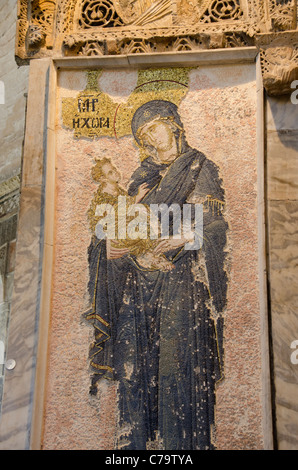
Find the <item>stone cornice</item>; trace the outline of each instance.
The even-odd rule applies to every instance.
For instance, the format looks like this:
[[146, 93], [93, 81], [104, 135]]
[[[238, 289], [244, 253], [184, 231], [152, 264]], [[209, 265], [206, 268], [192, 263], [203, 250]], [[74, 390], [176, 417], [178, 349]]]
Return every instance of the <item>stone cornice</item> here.
[[280, 1], [276, 0], [233, 0], [224, 2], [217, 0], [198, 0], [192, 3], [192, 11], [188, 11], [191, 5], [183, 0], [147, 0], [148, 9], [142, 13], [143, 2], [135, 0], [133, 9], [129, 9], [130, 1], [117, 0], [18, 0], [18, 13], [16, 55], [17, 61], [21, 62], [44, 57], [64, 57], [121, 55], [138, 53], [149, 54], [240, 47], [257, 46], [260, 52], [264, 82], [264, 86], [269, 94], [277, 95], [290, 92], [290, 82], [297, 78], [297, 0]]

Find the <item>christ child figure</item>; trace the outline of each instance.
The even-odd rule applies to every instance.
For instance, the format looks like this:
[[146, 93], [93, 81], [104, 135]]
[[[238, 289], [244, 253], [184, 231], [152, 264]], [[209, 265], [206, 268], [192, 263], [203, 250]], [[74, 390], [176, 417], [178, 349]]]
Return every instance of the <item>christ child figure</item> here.
[[[130, 208], [139, 203], [147, 193], [149, 189], [146, 184], [142, 184], [139, 188], [137, 195], [133, 197], [129, 196], [120, 184], [120, 174], [109, 158], [105, 157], [97, 160], [95, 165], [91, 171], [93, 180], [100, 184], [92, 200], [88, 213], [88, 217], [91, 231], [96, 234], [99, 229], [102, 235], [103, 228], [101, 221], [104, 216], [105, 224], [110, 217], [110, 226], [113, 226], [113, 233], [118, 234], [119, 206], [119, 196], [125, 196], [126, 200], [125, 212], [128, 217], [130, 216]], [[162, 254], [158, 254], [154, 251], [160, 241], [161, 240], [146, 238], [140, 234], [140, 238], [128, 238], [122, 239], [118, 238], [111, 240], [107, 240], [108, 249], [118, 248], [116, 249], [123, 249], [123, 252], [134, 256], [135, 260], [141, 267], [147, 270], [158, 270], [166, 272], [172, 270], [175, 266]], [[147, 208], [144, 204], [143, 209], [147, 212]], [[147, 225], [145, 228], [147, 234]], [[100, 207], [100, 212], [97, 208]]]

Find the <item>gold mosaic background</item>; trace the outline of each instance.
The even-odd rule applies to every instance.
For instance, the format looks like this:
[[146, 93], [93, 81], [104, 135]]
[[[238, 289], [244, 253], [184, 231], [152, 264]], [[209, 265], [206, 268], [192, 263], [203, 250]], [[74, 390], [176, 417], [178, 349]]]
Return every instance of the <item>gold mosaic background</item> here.
[[62, 122], [65, 127], [74, 131], [75, 138], [86, 137], [91, 138], [105, 136], [116, 137], [116, 138], [131, 134], [131, 124], [132, 118], [135, 112], [140, 106], [149, 101], [158, 99], [167, 100], [179, 105], [188, 91], [189, 75], [190, 68], [174, 68], [166, 69], [159, 69], [139, 70], [138, 76], [137, 86], [126, 103], [115, 103], [110, 96], [100, 90], [98, 81], [102, 71], [87, 71], [87, 85], [85, 90], [79, 93], [77, 97], [73, 98], [64, 98], [62, 102]]

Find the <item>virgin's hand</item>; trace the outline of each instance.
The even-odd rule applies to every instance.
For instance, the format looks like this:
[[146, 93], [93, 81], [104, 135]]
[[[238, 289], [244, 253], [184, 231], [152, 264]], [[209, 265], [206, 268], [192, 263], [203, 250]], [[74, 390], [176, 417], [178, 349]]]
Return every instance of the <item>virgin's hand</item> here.
[[162, 240], [156, 247], [153, 251], [157, 254], [161, 254], [174, 249], [184, 246], [187, 241], [188, 240], [182, 239], [184, 238], [177, 239], [169, 238], [171, 239]]
[[129, 253], [129, 249], [123, 248], [116, 248], [111, 245], [111, 240], [107, 240], [107, 245], [106, 243], [107, 251], [107, 259], [111, 260], [114, 259], [118, 259]]

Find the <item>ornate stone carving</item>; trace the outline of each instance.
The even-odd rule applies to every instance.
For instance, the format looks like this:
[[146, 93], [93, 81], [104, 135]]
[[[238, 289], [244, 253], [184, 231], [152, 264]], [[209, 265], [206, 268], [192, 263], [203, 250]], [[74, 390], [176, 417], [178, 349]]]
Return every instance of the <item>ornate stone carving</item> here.
[[46, 37], [46, 33], [44, 29], [39, 25], [37, 25], [33, 24], [29, 26], [28, 31], [28, 43], [30, 48], [40, 47], [42, 46], [44, 42]]
[[275, 31], [281, 31], [292, 30], [296, 28], [297, 18], [296, 9], [297, 11], [297, 4], [296, 0], [270, 0], [269, 7], [270, 16], [272, 24], [272, 29]]
[[[258, 23], [258, 18], [253, 15], [254, 8], [250, 8], [250, 3], [261, 2], [261, 0], [195, 0], [191, 2], [184, 0], [31, 0], [19, 0], [17, 57], [22, 58], [39, 57], [53, 53], [49, 49], [53, 48], [56, 56], [67, 54], [71, 51], [80, 54], [84, 51], [90, 52], [89, 47], [91, 43], [113, 40], [132, 41], [137, 37], [137, 41], [145, 41], [153, 39], [176, 37], [185, 37], [185, 42], [196, 44], [192, 37], [200, 33], [237, 32], [246, 32]], [[142, 51], [147, 52], [147, 48], [142, 46]], [[106, 47], [104, 53], [111, 53]], [[140, 50], [137, 46], [132, 50]]]
[[262, 35], [257, 38], [257, 42], [259, 46], [264, 86], [269, 95], [275, 95], [288, 94], [292, 92], [291, 83], [298, 78], [298, 33], [285, 32], [287, 33], [277, 33], [270, 35]]
[[53, 35], [54, 19], [56, 3], [56, 0], [31, 0], [31, 12], [29, 25], [27, 33], [28, 44], [28, 50], [30, 51], [42, 48], [42, 47], [51, 48], [53, 44], [53, 40], [52, 35]]
[[80, 5], [78, 21], [78, 24], [81, 29], [95, 28], [100, 27], [111, 27], [122, 26], [125, 24], [121, 18], [117, 13], [112, 1], [108, 0], [84, 0]]
[[205, 13], [202, 17], [203, 20], [207, 22], [217, 22], [227, 20], [236, 20], [240, 19], [243, 15], [243, 10], [241, 7], [241, 1], [222, 1], [214, 0], [208, 7]]
[[18, 60], [26, 59], [27, 55], [25, 40], [26, 42], [26, 35], [28, 28], [28, 0], [18, 0], [17, 24], [16, 41], [16, 56]]
[[[20, 60], [48, 56], [95, 56], [102, 55], [186, 51], [194, 51], [202, 49], [256, 46], [260, 49], [265, 84], [272, 83], [275, 75], [275, 94], [279, 87], [283, 94], [288, 88], [288, 77], [295, 76], [296, 61], [295, 46], [286, 43], [288, 35], [273, 38], [272, 33], [291, 31], [291, 37], [296, 36], [297, 16], [297, 0], [192, 0], [119, 0], [19, 0], [16, 55]], [[277, 43], [282, 39], [282, 44]]]

